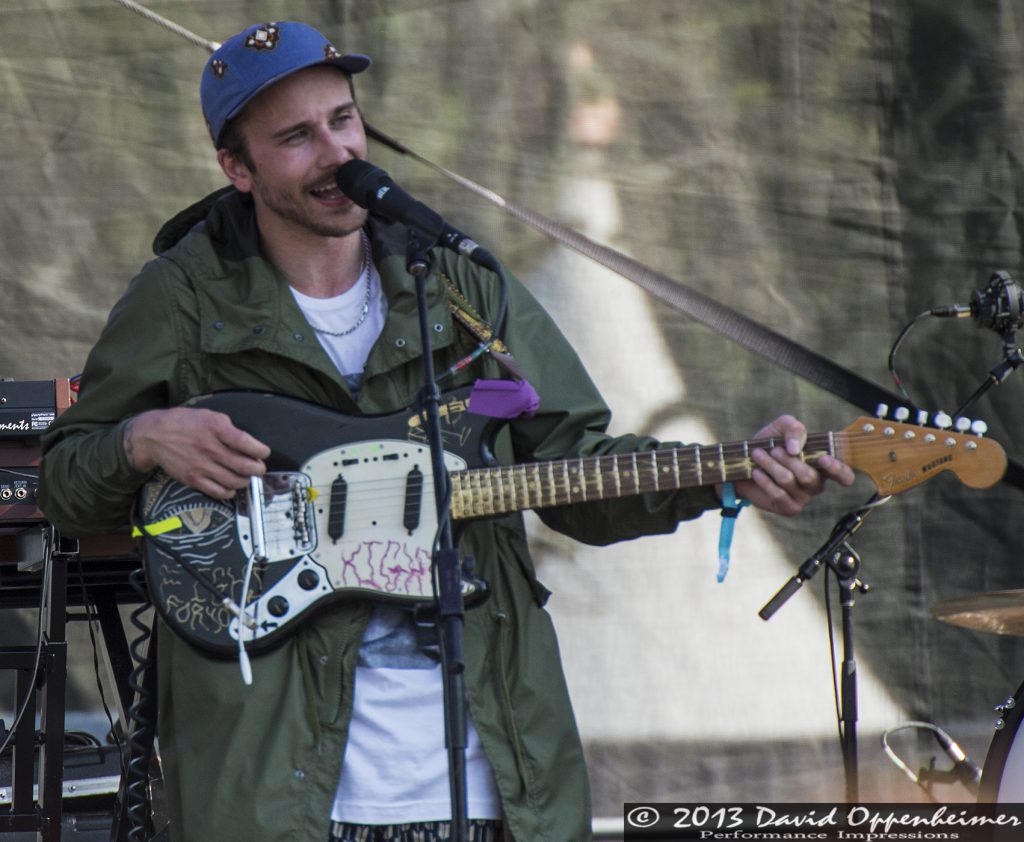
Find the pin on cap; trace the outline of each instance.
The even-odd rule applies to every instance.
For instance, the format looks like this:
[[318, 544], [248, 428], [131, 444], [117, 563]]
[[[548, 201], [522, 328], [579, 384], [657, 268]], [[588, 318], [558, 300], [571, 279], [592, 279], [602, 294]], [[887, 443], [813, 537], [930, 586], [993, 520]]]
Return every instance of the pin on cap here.
[[349, 74], [360, 73], [371, 65], [371, 58], [361, 54], [343, 54], [321, 33], [307, 24], [296, 22], [277, 22], [254, 25], [224, 42], [210, 57], [203, 71], [200, 86], [201, 105], [213, 142], [217, 144], [228, 121], [237, 115], [254, 96], [274, 83], [300, 70], [321, 64], [335, 66]]

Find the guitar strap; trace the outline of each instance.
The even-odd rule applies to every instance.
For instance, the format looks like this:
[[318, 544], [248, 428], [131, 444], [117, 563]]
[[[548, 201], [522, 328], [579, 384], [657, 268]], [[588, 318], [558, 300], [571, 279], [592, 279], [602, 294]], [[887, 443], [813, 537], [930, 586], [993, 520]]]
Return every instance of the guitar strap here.
[[494, 336], [493, 329], [477, 311], [469, 300], [453, 280], [443, 273], [440, 273], [447, 295], [449, 309], [457, 324], [482, 345], [490, 356], [517, 379], [525, 381], [527, 378], [506, 344], [498, 337]]

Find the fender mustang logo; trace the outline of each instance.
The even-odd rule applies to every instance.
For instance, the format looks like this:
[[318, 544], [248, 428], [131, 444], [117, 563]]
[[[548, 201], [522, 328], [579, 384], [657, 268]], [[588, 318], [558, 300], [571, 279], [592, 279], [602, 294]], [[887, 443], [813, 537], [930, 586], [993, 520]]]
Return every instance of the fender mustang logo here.
[[950, 463], [953, 461], [953, 457], [954, 456], [947, 454], [933, 460], [922, 467], [921, 471], [925, 474], [929, 473], [937, 468]]

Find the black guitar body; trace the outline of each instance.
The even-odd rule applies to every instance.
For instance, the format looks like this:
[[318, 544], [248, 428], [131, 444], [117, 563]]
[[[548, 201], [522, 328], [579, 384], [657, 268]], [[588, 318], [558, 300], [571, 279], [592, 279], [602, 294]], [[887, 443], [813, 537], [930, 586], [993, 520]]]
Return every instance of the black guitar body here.
[[[247, 649], [258, 652], [282, 641], [304, 620], [340, 599], [357, 598], [413, 607], [429, 606], [433, 599], [431, 557], [437, 523], [430, 454], [422, 416], [413, 409], [383, 416], [350, 416], [305, 401], [269, 393], [232, 391], [195, 398], [187, 405], [226, 413], [235, 425], [271, 447], [257, 518], [250, 511], [249, 495], [241, 491], [233, 502], [215, 500], [158, 473], [140, 491], [138, 509], [145, 541], [144, 567], [153, 602], [171, 628], [192, 644], [212, 654], [229, 658], [237, 654], [240, 634]], [[489, 443], [498, 426], [490, 419], [467, 412], [469, 388], [445, 394], [440, 409], [447, 470], [457, 471], [489, 461]], [[485, 595], [479, 583], [464, 581], [463, 592], [468, 604]], [[249, 587], [243, 600], [243, 587], [248, 575]]]

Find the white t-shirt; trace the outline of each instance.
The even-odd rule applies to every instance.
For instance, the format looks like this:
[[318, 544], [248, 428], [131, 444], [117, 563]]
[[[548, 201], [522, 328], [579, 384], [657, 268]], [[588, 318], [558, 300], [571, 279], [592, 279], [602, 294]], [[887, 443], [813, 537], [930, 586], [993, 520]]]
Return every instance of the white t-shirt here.
[[[392, 824], [446, 820], [452, 818], [445, 737], [441, 666], [418, 647], [414, 625], [408, 612], [380, 606], [374, 610], [358, 655], [352, 716], [342, 770], [332, 810], [331, 820], [359, 824]], [[351, 289], [330, 299], [313, 298], [292, 289], [294, 297], [312, 327], [339, 333], [358, 323], [369, 285], [369, 310], [361, 325], [342, 337], [316, 331], [317, 338], [354, 392], [360, 387], [366, 359], [382, 329], [388, 309], [376, 268], [371, 264]], [[467, 734], [466, 769], [469, 818], [501, 819], [501, 805], [491, 767], [470, 719]]]
[[[306, 295], [290, 287], [293, 296], [315, 332], [318, 339], [332, 361], [354, 390], [358, 390], [366, 360], [383, 327], [387, 312], [387, 305], [376, 268], [371, 262], [368, 272], [363, 272], [353, 287], [340, 295], [328, 298], [317, 298]], [[368, 312], [362, 323], [350, 333], [339, 336], [319, 331], [345, 332], [359, 321], [369, 291]]]
[[[451, 820], [451, 801], [445, 738], [441, 665], [417, 648], [414, 629], [407, 612], [392, 608], [376, 607], [360, 650], [356, 672], [354, 705], [344, 761], [331, 819], [356, 824], [391, 824]], [[468, 722], [466, 764], [468, 818], [501, 819], [501, 805], [492, 771], [472, 722]]]

